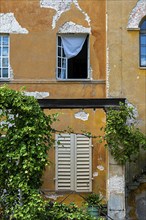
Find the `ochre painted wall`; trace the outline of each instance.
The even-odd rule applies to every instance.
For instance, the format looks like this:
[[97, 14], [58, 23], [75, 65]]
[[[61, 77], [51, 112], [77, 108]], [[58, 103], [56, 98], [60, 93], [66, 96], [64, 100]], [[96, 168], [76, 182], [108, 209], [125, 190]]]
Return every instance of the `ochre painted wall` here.
[[[72, 128], [74, 132], [79, 134], [85, 131], [92, 132], [90, 133], [94, 136], [103, 136], [104, 134], [100, 128], [105, 127], [106, 119], [106, 113], [101, 109], [88, 109], [80, 110], [82, 109], [68, 110], [63, 110], [59, 109], [61, 110], [45, 110], [45, 114], [59, 113], [59, 118], [58, 116], [59, 121], [55, 122], [53, 126], [56, 130], [60, 131], [68, 129], [68, 126]], [[107, 168], [107, 152], [105, 146], [104, 148], [104, 143], [100, 144], [99, 142], [99, 138], [92, 138], [92, 142], [93, 146], [92, 151], [92, 175], [93, 179], [92, 184], [92, 191], [98, 193], [100, 192], [106, 199], [106, 190]], [[49, 152], [49, 158], [51, 162], [50, 166], [46, 171], [43, 177], [44, 183], [42, 187], [42, 189], [45, 193], [49, 198], [51, 198], [53, 194], [55, 199], [57, 195], [55, 191], [55, 159], [54, 161], [55, 155], [55, 148], [52, 148]], [[83, 120], [76, 118], [75, 119], [75, 114], [83, 111], [87, 114], [89, 114], [88, 120], [83, 121]], [[80, 199], [82, 202], [82, 196], [79, 200], [80, 195], [86, 195], [81, 193], [77, 193], [77, 195], [72, 196], [72, 192], [71, 194], [66, 201], [66, 202], [71, 200], [79, 203]], [[66, 193], [61, 193], [59, 197], [61, 201], [62, 200], [68, 195], [69, 195], [69, 191], [66, 195]]]
[[[9, 83], [13, 89], [17, 89], [25, 84], [28, 91], [45, 91], [50, 93], [50, 98], [71, 98], [75, 89], [74, 97], [86, 98], [105, 97], [105, 73], [106, 69], [105, 60], [105, 47], [106, 43], [105, 25], [105, 1], [96, 0], [98, 1], [87, 0], [83, 1], [78, 1], [80, 7], [82, 11], [77, 8], [75, 4], [71, 4], [70, 10], [64, 12], [56, 23], [54, 30], [52, 27], [52, 19], [56, 12], [54, 9], [40, 7], [40, 0], [32, 1], [17, 1], [11, 0], [7, 1], [0, 1], [1, 6], [0, 11], [2, 13], [8, 13], [12, 12], [20, 25], [28, 30], [29, 34], [10, 34], [10, 64], [13, 71], [13, 78]], [[82, 81], [74, 83], [70, 82], [63, 83], [56, 80], [56, 37], [59, 29], [64, 23], [70, 21], [71, 21], [84, 27], [91, 28], [90, 41], [90, 66], [92, 70], [92, 79], [88, 82]], [[88, 15], [91, 21], [90, 24], [86, 20], [85, 13]]]
[[[54, 9], [49, 7], [41, 7], [41, 0], [30, 1], [26, 0], [21, 1], [15, 0], [8, 0], [6, 1], [0, 0], [0, 13], [13, 13], [17, 21], [21, 27], [27, 29], [28, 33], [23, 34], [19, 33], [10, 33], [10, 63], [13, 74], [12, 78], [6, 82], [10, 87], [17, 90], [24, 86], [26, 87], [26, 91], [33, 92], [45, 92], [49, 93], [49, 98], [61, 99], [66, 98], [70, 99], [77, 98], [106, 98], [106, 92], [106, 27], [105, 23], [106, 19], [106, 7], [105, 0], [83, 0], [76, 1], [76, 4], [72, 2], [69, 9], [64, 12], [61, 7], [62, 12], [55, 21], [55, 25], [53, 27], [53, 18], [59, 12]], [[82, 80], [61, 82], [56, 80], [56, 37], [59, 29], [64, 23], [69, 21], [86, 28], [91, 28], [91, 32], [89, 35], [90, 47], [89, 45], [90, 57], [90, 67], [92, 74], [91, 80], [87, 81]], [[61, 130], [69, 126], [73, 128], [77, 132], [81, 132], [81, 130], [86, 130], [91, 132], [96, 135], [102, 134], [100, 128], [105, 125], [106, 115], [103, 109], [96, 109], [95, 111], [92, 109], [84, 109], [85, 112], [89, 113], [89, 118], [87, 121], [83, 121], [74, 117], [75, 112], [81, 111], [81, 109], [71, 110], [65, 110], [45, 110], [45, 113], [48, 114], [57, 112], [61, 113], [59, 117], [61, 121], [54, 125], [55, 128]], [[94, 177], [93, 184], [93, 192], [100, 192], [104, 195], [106, 195], [106, 180], [107, 166], [106, 155], [107, 153], [103, 145], [98, 143], [94, 138], [93, 141], [93, 173]], [[45, 190], [50, 196], [49, 190], [55, 191], [54, 179], [55, 173], [54, 148], [52, 148], [49, 153], [50, 160], [52, 161], [50, 168], [47, 169], [43, 177], [44, 183], [41, 189]], [[77, 203], [81, 204], [82, 198], [78, 195], [68, 196], [68, 202], [75, 199]], [[104, 169], [102, 170], [97, 168], [98, 165], [102, 165]], [[57, 0], [55, 5], [59, 4]], [[65, 197], [59, 197], [60, 200]], [[0, 84], [6, 83], [1, 81]]]

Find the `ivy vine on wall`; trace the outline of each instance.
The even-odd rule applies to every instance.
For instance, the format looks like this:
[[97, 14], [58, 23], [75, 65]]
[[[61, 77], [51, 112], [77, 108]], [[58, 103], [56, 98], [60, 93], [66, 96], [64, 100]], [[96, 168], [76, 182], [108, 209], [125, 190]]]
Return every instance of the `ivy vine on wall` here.
[[[16, 219], [25, 220], [32, 219], [30, 220], [50, 219], [50, 213], [55, 213], [55, 206], [53, 206], [53, 212], [49, 206], [49, 211], [45, 211], [49, 204], [43, 198], [39, 190], [42, 183], [41, 180], [42, 174], [46, 167], [49, 163], [48, 158], [48, 152], [54, 141], [51, 134], [55, 132], [51, 127], [53, 122], [57, 120], [56, 115], [45, 115], [41, 109], [37, 101], [34, 97], [29, 97], [24, 95], [23, 91], [16, 91], [11, 89], [6, 86], [2, 86], [0, 89], [0, 198], [0, 212], [2, 209], [2, 219]], [[133, 156], [137, 156], [141, 148], [146, 149], [146, 136], [140, 132], [139, 128], [135, 128], [134, 123], [128, 124], [127, 121], [128, 118], [134, 118], [133, 109], [125, 105], [121, 105], [118, 110], [112, 109], [108, 110], [107, 115], [107, 121], [106, 123], [104, 140], [106, 140], [107, 145], [115, 159], [122, 164], [133, 159]], [[80, 219], [90, 219], [87, 214], [83, 215], [79, 209], [75, 213], [80, 216]], [[60, 211], [59, 217], [62, 214], [62, 207]], [[85, 135], [90, 136], [87, 132]], [[97, 138], [101, 140], [101, 136]], [[68, 131], [72, 133], [72, 130]]]
[[[146, 136], [136, 127], [134, 122], [135, 118], [134, 114], [133, 107], [131, 107], [126, 104], [121, 104], [119, 108], [120, 109], [109, 109], [107, 113], [107, 117], [105, 130], [105, 134], [104, 139], [106, 140], [108, 148], [110, 149], [112, 155], [114, 156], [115, 160], [121, 164], [125, 164], [127, 161], [131, 161], [136, 159], [140, 151], [140, 149], [142, 149], [146, 150]], [[130, 123], [128, 122], [131, 121]]]
[[[22, 91], [14, 91], [6, 86], [0, 87], [0, 160], [0, 205], [3, 210], [3, 218], [6, 219], [16, 219], [41, 219], [41, 217], [38, 217], [42, 212], [45, 207], [42, 197], [39, 192], [42, 174], [46, 166], [49, 162], [47, 152], [52, 145], [53, 142], [51, 125], [55, 119], [55, 116], [46, 116], [40, 107], [36, 99], [32, 97], [25, 96]], [[42, 218], [45, 219], [43, 215]]]

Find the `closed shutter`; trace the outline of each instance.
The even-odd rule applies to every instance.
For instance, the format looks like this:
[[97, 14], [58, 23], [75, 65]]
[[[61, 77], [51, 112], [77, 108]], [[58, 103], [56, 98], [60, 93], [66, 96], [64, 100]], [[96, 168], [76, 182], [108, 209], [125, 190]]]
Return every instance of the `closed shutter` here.
[[91, 139], [83, 135], [67, 134], [63, 134], [59, 135], [56, 135], [56, 186], [56, 190], [73, 190], [79, 192], [88, 192], [92, 190], [92, 163], [91, 165], [92, 152]]
[[76, 185], [76, 191], [81, 192], [88, 192], [92, 190], [92, 175], [91, 177], [92, 172], [91, 155], [92, 152], [91, 139], [83, 135], [76, 135], [76, 139], [75, 156], [76, 154], [75, 161], [75, 165], [76, 175], [75, 173], [76, 179], [75, 183]]
[[57, 139], [56, 137], [57, 142], [56, 145], [56, 190], [71, 190], [71, 136], [68, 134], [64, 134], [60, 135], [56, 135]]

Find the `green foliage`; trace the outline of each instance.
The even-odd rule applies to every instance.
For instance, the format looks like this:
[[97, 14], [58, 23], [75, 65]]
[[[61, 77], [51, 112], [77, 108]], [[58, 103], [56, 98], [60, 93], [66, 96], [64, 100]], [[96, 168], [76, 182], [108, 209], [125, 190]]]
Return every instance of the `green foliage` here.
[[34, 97], [28, 97], [24, 95], [22, 91], [14, 91], [5, 86], [0, 88], [0, 127], [0, 198], [0, 205], [3, 211], [3, 219], [36, 219], [45, 219], [39, 217], [45, 208], [45, 204], [39, 192], [39, 189], [42, 183], [41, 180], [42, 174], [47, 164], [49, 164], [47, 152], [52, 145], [53, 141], [51, 134], [52, 130], [51, 126], [56, 117], [51, 116], [46, 116], [41, 109]]
[[118, 110], [110, 109], [107, 114], [107, 121], [105, 131], [105, 139], [107, 143], [112, 155], [114, 156], [115, 160], [122, 164], [126, 164], [126, 161], [130, 161], [138, 156], [138, 154], [141, 148], [146, 150], [146, 137], [139, 129], [135, 127], [134, 123], [129, 124], [127, 123], [129, 119], [134, 119], [133, 108], [126, 105], [121, 104], [119, 109]]
[[101, 207], [103, 203], [103, 196], [102, 198], [100, 194], [92, 193], [90, 194], [88, 194], [85, 198], [85, 200], [88, 206], [96, 206]]
[[90, 217], [92, 216], [89, 216], [86, 210], [78, 207], [73, 203], [71, 203], [68, 205], [61, 203], [56, 202], [53, 204], [49, 204], [47, 208], [47, 215], [49, 220], [59, 220], [57, 219], [64, 220], [92, 220], [94, 219]]

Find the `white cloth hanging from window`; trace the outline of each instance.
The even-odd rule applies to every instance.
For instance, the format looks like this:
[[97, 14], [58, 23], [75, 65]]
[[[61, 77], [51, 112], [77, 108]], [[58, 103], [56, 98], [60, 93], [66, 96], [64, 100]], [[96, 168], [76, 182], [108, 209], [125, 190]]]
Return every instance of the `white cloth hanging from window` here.
[[65, 55], [68, 59], [76, 56], [82, 49], [82, 48], [87, 36], [86, 34], [84, 35], [80, 35], [70, 34], [68, 35], [62, 35], [61, 38], [62, 39], [62, 43], [64, 50]]

